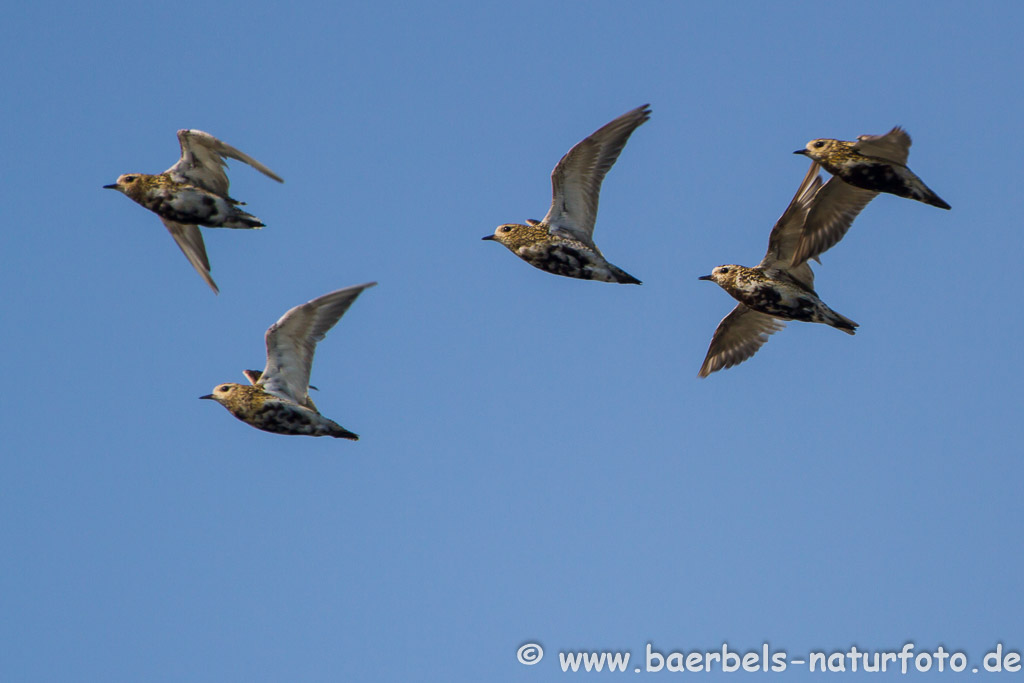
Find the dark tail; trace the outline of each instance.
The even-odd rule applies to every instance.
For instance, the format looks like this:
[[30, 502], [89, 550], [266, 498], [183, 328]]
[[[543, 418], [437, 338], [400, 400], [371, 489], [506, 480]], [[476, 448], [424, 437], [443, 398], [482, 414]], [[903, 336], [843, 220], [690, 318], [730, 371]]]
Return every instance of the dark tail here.
[[856, 328], [860, 326], [855, 322], [831, 309], [828, 309], [830, 315], [829, 317], [828, 324], [838, 329], [851, 335], [854, 335]]
[[355, 441], [359, 441], [359, 436], [356, 434], [342, 427], [332, 420], [331, 429], [326, 435], [336, 438], [342, 438]]
[[926, 188], [928, 193], [922, 198], [920, 200], [930, 205], [943, 209], [950, 210], [951, 206], [932, 191]]
[[612, 273], [615, 278], [617, 283], [624, 284], [643, 284], [640, 280], [632, 276], [621, 269], [611, 264], [609, 264]]
[[265, 226], [257, 217], [240, 210], [235, 209], [232, 215], [226, 219], [221, 227], [237, 229], [257, 229]]
[[918, 177], [912, 173], [909, 169], [905, 169], [907, 177], [903, 178], [905, 184], [904, 193], [898, 193], [905, 197], [917, 200], [930, 205], [947, 210], [951, 209], [950, 205], [942, 199], [932, 190]]

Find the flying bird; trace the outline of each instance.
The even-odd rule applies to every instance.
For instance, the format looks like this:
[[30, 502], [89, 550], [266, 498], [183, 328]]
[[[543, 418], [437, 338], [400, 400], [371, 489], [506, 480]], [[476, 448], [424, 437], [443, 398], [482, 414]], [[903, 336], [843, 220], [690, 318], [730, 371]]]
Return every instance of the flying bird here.
[[808, 259], [816, 257], [836, 244], [845, 234], [860, 211], [881, 191], [920, 201], [947, 210], [952, 208], [923, 183], [906, 165], [911, 143], [910, 135], [900, 127], [895, 127], [885, 135], [860, 135], [856, 141], [843, 141], [832, 139], [818, 139], [808, 142], [805, 148], [794, 152], [809, 157], [833, 176], [818, 193], [804, 226], [801, 240], [793, 256], [792, 264], [797, 265]]
[[528, 219], [526, 224], [506, 223], [481, 239], [497, 241], [533, 266], [554, 274], [576, 278], [626, 284], [641, 284], [639, 280], [607, 261], [594, 242], [593, 235], [602, 181], [617, 159], [633, 131], [650, 118], [650, 105], [643, 105], [613, 120], [573, 147], [556, 165], [551, 175], [553, 197], [548, 213], [541, 221]]
[[213, 393], [199, 397], [217, 401], [237, 418], [258, 429], [279, 434], [321, 436], [358, 440], [359, 436], [322, 415], [308, 395], [310, 373], [316, 345], [339, 320], [363, 290], [378, 284], [371, 282], [331, 292], [289, 310], [266, 331], [267, 363], [264, 371], [246, 370], [244, 374], [251, 384], [224, 383], [215, 387]]
[[258, 161], [203, 131], [182, 129], [177, 132], [181, 150], [181, 158], [165, 172], [155, 175], [136, 173], [121, 174], [115, 183], [103, 188], [118, 190], [139, 204], [159, 215], [174, 240], [193, 266], [216, 294], [220, 291], [210, 275], [210, 266], [203, 239], [198, 226], [243, 229], [260, 228], [264, 225], [258, 218], [238, 208], [242, 203], [228, 196], [229, 181], [225, 172], [225, 158], [232, 158], [246, 163], [278, 182], [285, 181]]
[[783, 320], [794, 320], [827, 324], [852, 335], [858, 324], [830, 309], [813, 290], [814, 274], [807, 262], [792, 267], [791, 260], [807, 215], [822, 182], [816, 166], [812, 164], [791, 202], [772, 230], [766, 255], [758, 266], [751, 268], [733, 264], [718, 266], [710, 274], [698, 278], [715, 282], [739, 302], [733, 310], [718, 325], [698, 375], [703, 378], [718, 370], [734, 366], [753, 356], [772, 334], [784, 327]]

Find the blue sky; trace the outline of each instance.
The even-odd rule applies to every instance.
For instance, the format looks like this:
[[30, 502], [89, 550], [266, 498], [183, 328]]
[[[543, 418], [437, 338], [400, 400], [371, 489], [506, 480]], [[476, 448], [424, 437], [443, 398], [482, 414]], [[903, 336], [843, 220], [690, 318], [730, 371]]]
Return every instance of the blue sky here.
[[[1020, 119], [1023, 9], [1014, 3], [712, 4], [580, 2], [373, 4], [177, 3], [118, 5], [19, 4], [0, 27], [7, 128], [3, 247], [5, 379], [0, 580], [0, 678], [12, 681], [531, 681], [563, 680], [559, 650], [720, 650], [811, 650], [959, 649], [975, 668], [995, 645], [1024, 650], [1021, 610], [1022, 436]], [[699, 381], [696, 375], [715, 327], [735, 302], [700, 276], [722, 263], [756, 264], [807, 166], [791, 153], [812, 138], [882, 133], [899, 123], [914, 137], [909, 165], [954, 209], [949, 212], [887, 195], [875, 199], [817, 270], [816, 288], [829, 305], [862, 325], [854, 338], [822, 325], [791, 323], [748, 362]], [[650, 101], [654, 116], [635, 133], [604, 184], [595, 237], [608, 259], [645, 282], [634, 288], [543, 274], [482, 237], [502, 223], [542, 217], [550, 200], [549, 171], [569, 147], [614, 117]], [[361, 442], [277, 436], [252, 429], [198, 396], [264, 362], [263, 331], [286, 310], [321, 293], [377, 279], [319, 347], [312, 375], [321, 411], [362, 436]], [[127, 171], [161, 172], [177, 159], [176, 129], [201, 128], [259, 159], [287, 180], [280, 186], [240, 163], [230, 164], [231, 192], [268, 225], [261, 231], [203, 230], [220, 296], [214, 296], [175, 247], [157, 217], [103, 186]], [[539, 642], [547, 655], [530, 668], [516, 661], [517, 647]], [[778, 678], [810, 677], [794, 666]]]

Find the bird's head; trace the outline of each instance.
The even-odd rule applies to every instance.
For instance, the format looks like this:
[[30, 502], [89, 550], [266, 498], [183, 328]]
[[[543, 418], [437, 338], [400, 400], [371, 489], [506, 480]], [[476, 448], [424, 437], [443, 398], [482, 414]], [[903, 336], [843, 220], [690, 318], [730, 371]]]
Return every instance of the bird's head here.
[[198, 397], [201, 399], [207, 399], [214, 400], [223, 405], [228, 406], [241, 400], [246, 388], [245, 386], [233, 383], [225, 383], [219, 385], [214, 388], [213, 393]]
[[541, 227], [537, 224], [530, 225], [514, 224], [504, 224], [497, 227], [493, 234], [485, 236], [481, 239], [497, 241], [513, 251], [521, 245], [536, 241], [547, 234], [547, 227]]
[[133, 199], [142, 195], [145, 191], [145, 184], [144, 180], [147, 176], [143, 174], [131, 173], [120, 175], [115, 184], [107, 185], [103, 186], [104, 189], [113, 189], [121, 192]]
[[816, 161], [820, 161], [828, 157], [830, 153], [836, 146], [839, 141], [832, 139], [816, 139], [808, 142], [804, 149], [797, 150], [792, 153], [797, 154], [802, 154]]
[[727, 288], [734, 283], [741, 270], [741, 266], [731, 264], [729, 265], [723, 265], [716, 267], [712, 270], [711, 274], [699, 277], [700, 280], [706, 280], [714, 282], [722, 287]]

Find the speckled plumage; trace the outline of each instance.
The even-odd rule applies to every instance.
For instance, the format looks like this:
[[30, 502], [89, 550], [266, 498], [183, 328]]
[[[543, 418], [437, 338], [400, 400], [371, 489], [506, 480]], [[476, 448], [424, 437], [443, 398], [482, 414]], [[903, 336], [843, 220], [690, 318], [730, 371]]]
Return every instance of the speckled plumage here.
[[193, 184], [177, 182], [167, 174], [150, 175], [140, 174], [122, 174], [114, 186], [107, 186], [108, 189], [117, 189], [133, 200], [162, 217], [172, 221], [210, 227], [245, 229], [258, 228], [264, 225], [258, 218], [238, 208], [239, 202], [228, 197], [223, 197]]
[[260, 228], [264, 225], [258, 218], [238, 208], [241, 203], [227, 195], [229, 184], [224, 170], [226, 157], [243, 161], [278, 182], [284, 181], [258, 161], [208, 134], [197, 130], [179, 130], [177, 134], [182, 152], [181, 159], [162, 174], [122, 173], [115, 184], [103, 186], [121, 192], [139, 204], [159, 215], [182, 252], [215, 293], [219, 291], [210, 274], [210, 265], [198, 226], [243, 229]]
[[270, 394], [259, 387], [232, 383], [226, 383], [217, 386], [212, 394], [200, 398], [216, 400], [237, 418], [258, 429], [273, 433], [290, 435], [328, 436], [358, 441], [358, 436], [313, 409], [304, 407]]
[[808, 142], [805, 148], [794, 152], [808, 157], [834, 176], [822, 187], [814, 201], [802, 232], [802, 238], [793, 256], [794, 265], [815, 257], [835, 245], [845, 234], [860, 211], [880, 192], [912, 199], [944, 209], [950, 209], [950, 205], [939, 197], [915, 174], [906, 165], [911, 143], [911, 137], [901, 127], [895, 127], [884, 135], [860, 135], [856, 141], [844, 141], [832, 139], [818, 139]]
[[287, 311], [266, 333], [267, 365], [263, 371], [245, 370], [244, 374], [252, 386], [233, 383], [219, 384], [212, 393], [199, 398], [214, 400], [222, 405], [238, 419], [261, 430], [279, 434], [321, 436], [358, 440], [358, 436], [320, 414], [308, 394], [310, 373], [316, 345], [339, 320], [363, 290], [377, 283], [366, 283], [331, 292]]
[[809, 209], [821, 183], [817, 168], [812, 165], [791, 202], [772, 230], [767, 253], [759, 265], [751, 268], [732, 264], [719, 266], [701, 279], [715, 282], [740, 303], [721, 321], [715, 332], [705, 359], [699, 372], [701, 378], [718, 370], [738, 364], [753, 356], [772, 334], [784, 327], [783, 320], [794, 320], [827, 324], [853, 335], [858, 324], [837, 313], [822, 302], [813, 288], [814, 273], [806, 262], [794, 267], [790, 263]]
[[617, 159], [633, 131], [650, 117], [649, 105], [644, 105], [624, 114], [606, 125], [576, 145], [561, 159], [552, 172], [552, 203], [546, 216], [540, 221], [528, 220], [526, 224], [504, 224], [482, 239], [497, 241], [531, 265], [556, 275], [624, 284], [641, 284], [639, 280], [607, 261], [594, 242], [593, 237], [601, 185], [605, 176]]
[[498, 227], [494, 235], [488, 235], [482, 239], [499, 241], [521, 258], [535, 267], [553, 274], [576, 278], [626, 284], [641, 284], [639, 280], [606, 260], [599, 250], [578, 240], [551, 233], [543, 223], [531, 221], [528, 225], [508, 224]]

